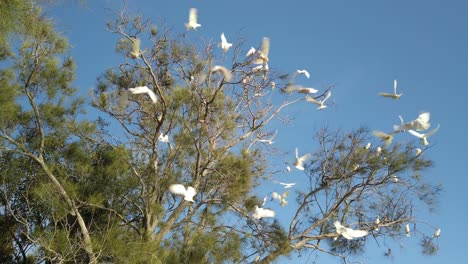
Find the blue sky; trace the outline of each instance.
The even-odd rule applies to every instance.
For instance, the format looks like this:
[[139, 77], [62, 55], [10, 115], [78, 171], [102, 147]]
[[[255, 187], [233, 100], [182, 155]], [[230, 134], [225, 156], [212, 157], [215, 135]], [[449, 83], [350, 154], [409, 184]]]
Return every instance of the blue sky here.
[[[465, 122], [468, 111], [465, 101], [468, 96], [468, 29], [468, 2], [459, 0], [449, 1], [420, 0], [406, 1], [363, 0], [359, 1], [340, 0], [258, 1], [134, 1], [128, 2], [128, 10], [139, 10], [156, 24], [163, 22], [180, 32], [184, 31], [189, 8], [194, 7], [198, 9], [200, 28], [189, 33], [218, 43], [220, 33], [224, 32], [231, 43], [241, 38], [246, 40], [246, 47], [258, 47], [263, 35], [271, 39], [270, 68], [279, 72], [291, 73], [298, 69], [306, 69], [312, 74], [310, 79], [298, 77], [297, 81], [306, 86], [322, 88], [324, 83], [336, 83], [331, 100], [335, 104], [324, 111], [317, 111], [309, 105], [301, 104], [290, 108], [288, 113], [296, 116], [297, 122], [279, 132], [277, 138], [278, 146], [290, 152], [298, 145], [304, 146], [304, 152], [315, 150], [306, 143], [312, 140], [313, 130], [327, 125], [334, 128], [352, 129], [364, 124], [371, 129], [390, 131], [393, 124], [399, 123], [398, 114], [409, 120], [414, 119], [422, 111], [430, 111], [433, 126], [440, 124], [442, 129], [429, 140], [433, 148], [424, 154], [435, 161], [435, 166], [425, 173], [437, 183], [442, 183], [444, 188], [437, 211], [432, 214], [424, 214], [422, 218], [440, 227], [443, 233], [439, 239], [440, 251], [437, 256], [430, 257], [422, 256], [415, 238], [404, 239], [393, 249], [394, 257], [383, 258], [386, 247], [378, 247], [370, 240], [368, 252], [353, 259], [369, 263], [460, 263], [468, 260], [460, 246], [468, 232], [457, 227], [468, 215], [464, 190], [468, 183], [463, 164], [466, 159]], [[68, 37], [73, 47], [71, 52], [77, 63], [77, 79], [75, 83], [80, 95], [86, 96], [96, 84], [96, 77], [124, 60], [114, 50], [116, 37], [105, 30], [105, 22], [112, 19], [121, 2], [108, 0], [90, 1], [83, 6], [72, 4], [61, 4], [48, 10], [56, 20], [58, 29]], [[398, 79], [399, 89], [404, 94], [399, 101], [378, 97], [380, 91], [392, 92], [393, 79]], [[293, 256], [294, 263], [311, 263], [314, 258], [308, 260], [308, 253], [300, 257]], [[320, 263], [337, 263], [338, 259], [322, 256], [315, 260]], [[281, 179], [296, 181], [302, 175], [296, 172]], [[398, 135], [398, 140], [416, 140], [408, 135]], [[276, 263], [292, 263], [284, 258]]]

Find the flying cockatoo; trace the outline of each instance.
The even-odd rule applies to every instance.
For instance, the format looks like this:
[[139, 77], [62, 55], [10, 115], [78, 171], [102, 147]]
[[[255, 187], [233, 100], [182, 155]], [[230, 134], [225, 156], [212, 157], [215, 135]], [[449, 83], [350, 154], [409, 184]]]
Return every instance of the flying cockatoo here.
[[438, 127], [425, 134], [422, 134], [417, 132], [413, 130], [408, 130], [409, 133], [421, 139], [421, 144], [423, 144], [425, 146], [429, 145], [429, 141], [428, 143], [427, 138], [435, 133], [439, 130], [440, 126], [439, 124]]
[[140, 50], [140, 43], [141, 43], [140, 39], [136, 38], [134, 40], [133, 38], [132, 51], [130, 53], [131, 57], [134, 59], [138, 58], [141, 55]]
[[439, 228], [434, 232], [433, 237], [434, 238], [439, 237], [441, 233], [441, 229]]
[[286, 201], [286, 197], [289, 195], [289, 191], [287, 191], [283, 192], [280, 196], [278, 193], [274, 192], [272, 192], [272, 197], [273, 199], [277, 199], [280, 203], [281, 206], [285, 206], [289, 203]]
[[216, 65], [218, 66], [214, 66], [211, 70], [213, 72], [218, 72], [218, 71], [222, 73], [224, 77], [224, 79], [228, 82], [232, 79], [232, 75], [230, 71], [226, 68], [222, 66]]
[[321, 110], [326, 108], [327, 107], [324, 103], [331, 97], [331, 91], [328, 91], [326, 95], [325, 94], [325, 98], [320, 101], [308, 96], [305, 97], [306, 101], [312, 103], [317, 104], [319, 107], [317, 109]]
[[260, 54], [259, 55], [258, 58], [253, 61], [254, 64], [264, 64], [268, 63], [269, 59], [268, 57], [270, 48], [270, 42], [269, 38], [265, 37], [264, 37], [262, 41], [261, 48], [262, 49], [256, 51]]
[[295, 183], [285, 183], [275, 180], [274, 181], [274, 182], [279, 184], [281, 185], [286, 189], [291, 188], [297, 184]]
[[187, 29], [188, 30], [192, 29], [196, 30], [199, 27], [201, 27], [201, 24], [198, 24], [197, 21], [197, 9], [195, 8], [190, 8], [189, 13], [189, 21], [185, 25]]
[[231, 48], [233, 44], [232, 43], [228, 43], [226, 38], [223, 32], [221, 35], [221, 43], [219, 44], [221, 48], [222, 48], [224, 52], [226, 52]]
[[405, 229], [407, 238], [408, 237], [410, 237], [410, 228], [409, 224], [406, 224]]
[[258, 139], [259, 142], [262, 142], [270, 145], [274, 143], [274, 141], [273, 141], [276, 136], [278, 131], [276, 131], [274, 135], [269, 139]]
[[373, 132], [373, 135], [379, 138], [388, 146], [392, 143], [393, 137], [394, 137], [393, 134], [388, 134], [377, 130]]
[[378, 215], [374, 221], [375, 226], [374, 230], [377, 231], [379, 230], [378, 225], [379, 227], [380, 221], [380, 219]]
[[246, 54], [246, 57], [249, 57], [253, 55], [254, 53], [255, 55], [256, 49], [253, 47], [252, 46]]
[[411, 121], [403, 124], [403, 120], [401, 116], [399, 116], [400, 119], [402, 124], [400, 125], [395, 125], [393, 126], [394, 132], [403, 132], [409, 130], [423, 131], [429, 129], [430, 125], [430, 113], [428, 112], [424, 112], [419, 115], [417, 119]]
[[380, 96], [387, 97], [394, 99], [399, 99], [403, 94], [404, 93], [397, 94], [396, 90], [397, 88], [397, 80], [394, 80], [394, 92], [393, 94], [387, 93], [379, 93]]
[[284, 92], [291, 93], [296, 91], [300, 93], [309, 94], [314, 94], [318, 92], [318, 90], [314, 88], [309, 88], [303, 87], [300, 85], [288, 85], [284, 90]]
[[310, 74], [307, 70], [303, 69], [304, 70], [297, 70], [296, 73], [299, 74], [303, 74], [308, 78], [310, 78]]
[[185, 201], [194, 202], [193, 197], [195, 194], [196, 196], [196, 190], [192, 187], [190, 186], [186, 188], [181, 184], [173, 184], [169, 186], [169, 191], [174, 194], [179, 195], [183, 195]]
[[146, 86], [141, 86], [133, 88], [128, 88], [128, 91], [132, 94], [142, 94], [146, 93], [151, 99], [153, 103], [155, 103], [157, 102], [157, 98], [154, 92]]
[[255, 213], [253, 215], [254, 218], [259, 219], [266, 217], [275, 217], [275, 212], [273, 210], [269, 209], [259, 208], [256, 204], [255, 206]]
[[344, 237], [349, 240], [353, 240], [351, 239], [356, 238], [362, 237], [368, 235], [368, 231], [364, 230], [355, 230], [341, 225], [340, 221], [336, 221], [335, 220], [334, 225], [336, 229], [336, 233], [343, 236]]
[[304, 162], [310, 157], [310, 153], [308, 153], [300, 157], [299, 158], [298, 149], [296, 146], [295, 153], [296, 158], [295, 160], [295, 164], [294, 162], [295, 167], [299, 170], [304, 170]]

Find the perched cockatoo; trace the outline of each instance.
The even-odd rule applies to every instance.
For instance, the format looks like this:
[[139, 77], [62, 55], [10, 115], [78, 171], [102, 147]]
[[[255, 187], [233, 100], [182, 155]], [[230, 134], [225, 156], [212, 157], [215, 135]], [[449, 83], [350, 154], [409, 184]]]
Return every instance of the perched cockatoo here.
[[304, 70], [298, 70], [296, 71], [298, 75], [299, 74], [303, 74], [308, 78], [310, 78], [310, 74], [307, 70], [303, 69]]
[[281, 195], [275, 192], [272, 192], [272, 197], [273, 199], [277, 199], [280, 203], [281, 206], [285, 206], [289, 203], [286, 201], [286, 197], [289, 195], [289, 191], [286, 191], [281, 194]]
[[254, 218], [259, 219], [266, 217], [275, 217], [275, 212], [273, 210], [269, 209], [267, 209], [261, 208], [256, 205], [255, 206], [255, 213], [253, 215]]
[[218, 72], [218, 71], [222, 73], [224, 77], [224, 80], [228, 82], [232, 79], [232, 76], [231, 71], [230, 71], [226, 68], [222, 66], [216, 65], [218, 66], [214, 66], [211, 70], [213, 72]]
[[226, 38], [223, 32], [221, 35], [221, 43], [219, 44], [221, 48], [222, 48], [224, 52], [226, 52], [231, 48], [233, 44], [232, 43], [228, 43]]
[[353, 240], [351, 239], [356, 238], [362, 237], [368, 235], [368, 231], [366, 230], [355, 230], [341, 225], [340, 221], [336, 221], [335, 220], [334, 225], [336, 229], [336, 233], [343, 236], [344, 237], [349, 240]]
[[379, 156], [381, 155], [382, 149], [379, 145], [376, 149], [376, 155]]
[[429, 129], [430, 125], [430, 113], [428, 112], [424, 112], [419, 115], [417, 119], [411, 121], [403, 124], [403, 120], [401, 116], [399, 116], [400, 119], [402, 124], [400, 125], [395, 125], [393, 126], [394, 132], [403, 132], [409, 130], [423, 131]]
[[189, 21], [185, 25], [187, 29], [188, 30], [192, 29], [196, 30], [199, 27], [201, 27], [201, 24], [198, 24], [197, 21], [197, 9], [195, 8], [191, 8], [189, 11]]
[[167, 134], [165, 135], [161, 133], [158, 138], [158, 141], [165, 143], [169, 143], [169, 136]]
[[320, 110], [323, 109], [325, 109], [327, 107], [324, 103], [331, 97], [331, 91], [328, 91], [326, 95], [325, 94], [325, 98], [320, 101], [308, 96], [305, 97], [306, 101], [312, 103], [316, 104], [320, 107], [316, 108]]
[[386, 146], [389, 146], [392, 142], [394, 136], [392, 135], [394, 134], [388, 134], [377, 130], [373, 132], [373, 135], [379, 138], [384, 142]]
[[309, 94], [314, 94], [318, 92], [318, 90], [314, 88], [309, 88], [303, 87], [300, 85], [288, 85], [284, 90], [284, 92], [291, 93], [296, 91], [300, 93]]
[[420, 155], [422, 152], [422, 150], [420, 148], [416, 148], [415, 153], [416, 156]]
[[439, 130], [440, 126], [439, 124], [438, 127], [425, 134], [422, 134], [417, 132], [413, 130], [408, 130], [409, 133], [421, 139], [421, 144], [425, 146], [429, 145], [429, 141], [428, 143], [427, 138], [435, 133]]
[[291, 172], [291, 170], [290, 166], [287, 166], [286, 168], [286, 172]]
[[155, 103], [157, 102], [157, 98], [154, 92], [146, 86], [141, 86], [133, 88], [128, 88], [128, 91], [132, 94], [142, 94], [146, 93], [151, 99], [153, 103]]
[[310, 153], [308, 153], [300, 157], [299, 158], [298, 149], [296, 146], [295, 153], [295, 157], [296, 155], [294, 166], [299, 170], [304, 170], [304, 162], [310, 157]]
[[380, 221], [380, 219], [378, 215], [374, 221], [375, 226], [374, 230], [377, 231], [379, 230], [378, 225], [379, 227]]
[[270, 42], [269, 38], [265, 37], [262, 39], [261, 49], [256, 51], [260, 54], [259, 55], [258, 58], [253, 61], [254, 64], [264, 64], [268, 63], [269, 59], [268, 57], [269, 55], [270, 46]]
[[439, 228], [434, 232], [433, 237], [434, 238], [439, 237], [441, 233], [441, 229]]
[[369, 150], [371, 146], [371, 144], [369, 141], [364, 148], [365, 150]]
[[173, 184], [169, 186], [169, 191], [174, 194], [178, 195], [182, 195], [184, 196], [184, 200], [191, 202], [194, 202], [193, 197], [194, 196], [196, 195], [196, 191], [193, 187], [189, 186], [190, 187], [185, 188], [185, 186], [181, 184]]
[[140, 43], [141, 43], [140, 39], [136, 38], [134, 40], [133, 38], [132, 51], [130, 53], [131, 57], [134, 59], [138, 58], [141, 55], [140, 50]]
[[252, 46], [246, 54], [246, 57], [249, 57], [253, 55], [254, 53], [255, 55], [256, 49], [253, 47]]
[[399, 180], [398, 176], [394, 175], [392, 177], [392, 181], [395, 183], [399, 182]]
[[387, 93], [379, 93], [380, 96], [387, 97], [394, 99], [399, 99], [403, 94], [404, 93], [397, 94], [396, 90], [397, 88], [397, 80], [394, 80], [394, 92], [393, 94]]
[[410, 237], [410, 228], [409, 224], [406, 224], [405, 229], [407, 238], [408, 237]]

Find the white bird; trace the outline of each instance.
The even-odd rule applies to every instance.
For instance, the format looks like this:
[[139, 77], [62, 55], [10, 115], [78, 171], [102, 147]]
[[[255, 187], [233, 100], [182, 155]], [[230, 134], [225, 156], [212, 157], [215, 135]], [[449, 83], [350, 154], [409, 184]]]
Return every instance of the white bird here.
[[343, 236], [344, 237], [349, 240], [353, 240], [351, 239], [356, 238], [362, 237], [368, 235], [368, 231], [366, 230], [355, 230], [341, 225], [340, 221], [336, 221], [335, 220], [334, 225], [336, 229], [336, 233]]
[[201, 24], [198, 24], [197, 21], [197, 9], [195, 8], [190, 8], [189, 13], [189, 21], [185, 25], [187, 29], [188, 30], [192, 29], [196, 30], [199, 27], [201, 27]]
[[310, 74], [307, 70], [303, 69], [304, 70], [298, 70], [296, 71], [298, 75], [299, 74], [303, 74], [308, 78], [310, 78]]
[[266, 204], [268, 197], [268, 195], [263, 198], [262, 206], [264, 206]]
[[297, 184], [295, 183], [285, 183], [275, 180], [274, 181], [274, 182], [279, 184], [281, 185], [286, 189], [291, 188]]
[[364, 148], [366, 150], [370, 149], [371, 145], [371, 144], [369, 141]]
[[138, 87], [132, 88], [128, 88], [128, 91], [133, 94], [144, 94], [144, 93], [148, 94], [154, 104], [155, 103], [157, 102], [157, 98], [154, 92], [146, 86], [140, 86]]
[[378, 215], [374, 221], [375, 226], [374, 230], [377, 231], [379, 230], [378, 225], [379, 227], [380, 221], [380, 219]]
[[399, 99], [403, 94], [404, 93], [397, 94], [396, 90], [397, 88], [397, 80], [394, 80], [394, 92], [393, 94], [387, 93], [379, 93], [380, 96], [387, 97], [394, 99]]
[[395, 183], [399, 182], [399, 178], [395, 175], [392, 176], [392, 181]]
[[416, 156], [420, 155], [422, 152], [422, 150], [420, 148], [416, 148], [415, 153]]
[[273, 199], [277, 199], [280, 203], [281, 206], [285, 206], [289, 203], [286, 201], [286, 197], [289, 195], [289, 191], [287, 191], [283, 192], [280, 196], [278, 193], [274, 192], [272, 192], [272, 197]]
[[287, 166], [286, 169], [287, 172], [290, 172], [291, 170], [290, 166]]
[[174, 194], [178, 195], [182, 195], [184, 196], [184, 200], [191, 202], [194, 202], [193, 197], [195, 194], [196, 196], [196, 190], [192, 187], [190, 186], [186, 188], [181, 184], [171, 184], [169, 187], [169, 191]]
[[438, 127], [425, 134], [422, 134], [417, 132], [413, 130], [408, 130], [409, 133], [421, 139], [421, 144], [423, 144], [425, 146], [429, 145], [429, 141], [428, 143], [427, 138], [435, 133], [439, 130], [440, 126], [439, 124]]
[[406, 224], [405, 230], [406, 232], [406, 236], [409, 237], [410, 237], [410, 228], [409, 224]]
[[399, 117], [401, 121], [402, 125], [395, 125], [393, 126], [394, 132], [403, 132], [409, 130], [423, 131], [429, 129], [430, 125], [430, 113], [428, 112], [424, 112], [419, 115], [417, 119], [411, 121], [406, 123], [404, 123], [402, 118], [400, 115]]
[[161, 133], [158, 138], [158, 141], [165, 143], [169, 143], [169, 136], [167, 134], [165, 135]]
[[439, 237], [441, 233], [441, 229], [439, 228], [434, 232], [433, 237], [436, 238], [434, 237]]
[[275, 212], [273, 210], [269, 209], [259, 208], [256, 204], [255, 206], [255, 213], [253, 215], [254, 218], [259, 219], [266, 217], [275, 217]]
[[255, 55], [256, 49], [253, 47], [252, 46], [246, 54], [246, 57], [249, 57], [253, 55], [254, 53]]
[[226, 38], [223, 32], [221, 35], [221, 40], [220, 47], [224, 50], [222, 51], [226, 52], [231, 48], [233, 44], [232, 43], [228, 43]]
[[382, 149], [379, 145], [376, 149], [376, 155], [379, 156], [381, 155]]
[[308, 96], [305, 97], [306, 101], [310, 102], [311, 103], [317, 104], [320, 107], [316, 108], [320, 110], [323, 109], [325, 109], [327, 107], [324, 103], [331, 97], [331, 91], [328, 91], [326, 95], [325, 94], [325, 98], [320, 101]]
[[230, 71], [226, 68], [222, 66], [216, 65], [218, 66], [214, 66], [211, 70], [211, 72], [218, 72], [218, 71], [222, 73], [224, 77], [224, 79], [228, 82], [232, 79], [232, 75]]
[[300, 157], [299, 158], [298, 149], [296, 146], [295, 153], [296, 157], [294, 165], [299, 170], [304, 170], [304, 162], [309, 158], [311, 154], [309, 153], [306, 154]]
[[393, 134], [388, 134], [377, 130], [373, 132], [373, 135], [379, 138], [388, 146], [392, 143], [393, 137], [394, 137]]
[[134, 59], [138, 58], [141, 55], [140, 50], [140, 43], [141, 43], [140, 39], [136, 38], [134, 40], [133, 38], [132, 51], [130, 53], [131, 57]]
[[262, 70], [264, 70], [264, 66], [263, 65], [259, 65], [253, 68], [252, 69], [253, 74], [254, 73], [258, 72]]
[[270, 42], [269, 38], [265, 37], [262, 39], [261, 49], [256, 51], [259, 53], [259, 57], [252, 62], [255, 64], [263, 64], [268, 63], [269, 59], [268, 57], [270, 48]]
[[309, 94], [314, 94], [318, 92], [318, 90], [314, 88], [309, 88], [303, 87], [300, 85], [288, 85], [284, 90], [284, 92], [291, 93], [295, 91], [296, 91], [300, 93]]
[[276, 83], [272, 81], [271, 80], [270, 85], [272, 90], [274, 90], [276, 86]]
[[258, 139], [259, 142], [262, 142], [270, 145], [274, 143], [274, 141], [273, 141], [276, 136], [278, 132], [277, 129], [275, 133], [270, 139]]

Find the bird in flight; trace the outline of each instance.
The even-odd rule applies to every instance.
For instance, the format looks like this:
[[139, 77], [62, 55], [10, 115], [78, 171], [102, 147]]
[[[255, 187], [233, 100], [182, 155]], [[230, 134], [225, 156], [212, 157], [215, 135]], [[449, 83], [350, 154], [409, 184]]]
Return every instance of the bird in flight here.
[[418, 118], [409, 122], [405, 123], [404, 122], [402, 117], [400, 115], [399, 117], [401, 121], [401, 125], [395, 125], [393, 126], [394, 132], [403, 132], [409, 130], [423, 131], [429, 129], [430, 125], [430, 113], [428, 112], [424, 112], [420, 114], [419, 114]]
[[404, 93], [397, 94], [396, 89], [397, 91], [397, 80], [394, 80], [394, 92], [393, 94], [387, 93], [379, 93], [380, 96], [386, 97], [394, 99], [400, 99], [400, 98], [403, 94]]
[[301, 85], [297, 85], [291, 84], [292, 85], [288, 85], [285, 89], [284, 87], [284, 92], [291, 93], [295, 91], [300, 92], [298, 93], [310, 94], [314, 94], [318, 92], [318, 90], [314, 88], [310, 88], [302, 87]]
[[276, 192], [272, 192], [272, 197], [273, 199], [277, 199], [280, 203], [281, 206], [285, 206], [289, 203], [286, 201], [286, 197], [289, 195], [289, 191], [286, 191], [281, 194], [281, 195]]
[[226, 52], [231, 48], [233, 44], [232, 43], [228, 43], [226, 38], [223, 32], [221, 35], [221, 40], [220, 47], [224, 50], [222, 51]]
[[296, 73], [299, 74], [303, 74], [308, 78], [310, 78], [310, 74], [307, 70], [303, 69], [301, 70], [297, 70]]
[[267, 209], [261, 208], [256, 205], [255, 206], [255, 213], [253, 215], [254, 218], [259, 219], [266, 217], [275, 217], [275, 212], [273, 210], [269, 209]]
[[299, 170], [304, 170], [304, 162], [310, 157], [310, 153], [308, 153], [300, 157], [299, 158], [298, 149], [296, 146], [295, 153], [296, 157], [294, 165]]
[[326, 108], [325, 102], [331, 97], [331, 91], [328, 91], [326, 95], [325, 94], [325, 98], [320, 101], [314, 98], [307, 96], [305, 98], [307, 102], [313, 103], [318, 105], [319, 107], [317, 109], [321, 110]]
[[270, 42], [269, 38], [265, 37], [262, 39], [261, 49], [256, 51], [259, 53], [259, 57], [252, 62], [255, 64], [264, 64], [268, 63], [269, 59], [268, 57], [269, 55], [270, 46]]
[[224, 77], [225, 81], [229, 82], [232, 78], [232, 74], [231, 73], [228, 69], [223, 66], [222, 66], [216, 65], [218, 66], [214, 66], [211, 70], [211, 72], [218, 72], [218, 71], [222, 73]]
[[171, 184], [169, 187], [169, 191], [174, 194], [184, 196], [184, 200], [191, 202], [194, 202], [193, 197], [195, 194], [196, 196], [196, 191], [193, 187], [189, 186], [190, 187], [185, 188], [185, 186], [181, 184]]
[[274, 181], [274, 182], [279, 184], [281, 185], [286, 189], [291, 188], [297, 184], [295, 183], [285, 183], [275, 180]]
[[351, 239], [356, 238], [362, 237], [368, 235], [368, 231], [366, 230], [355, 230], [341, 225], [340, 221], [336, 221], [335, 220], [334, 225], [336, 229], [336, 233], [343, 236], [344, 237], [349, 240], [353, 240]]
[[138, 58], [141, 55], [140, 50], [140, 43], [141, 43], [140, 39], [136, 38], [134, 40], [133, 38], [132, 51], [130, 53], [131, 57], [134, 59]]
[[277, 130], [274, 135], [269, 139], [258, 139], [259, 142], [265, 143], [270, 145], [274, 143], [274, 141], [273, 141], [276, 136], [278, 132]]
[[146, 86], [141, 86], [133, 88], [128, 88], [128, 91], [132, 94], [142, 94], [146, 93], [151, 99], [153, 103], [155, 103], [157, 102], [157, 98], [154, 92]]
[[379, 138], [388, 146], [391, 144], [394, 137], [393, 134], [388, 134], [377, 130], [373, 132], [373, 135]]
[[408, 130], [409, 133], [421, 139], [421, 144], [425, 146], [429, 145], [429, 141], [428, 143], [427, 138], [435, 133], [439, 130], [440, 126], [439, 124], [436, 128], [425, 134], [422, 134], [417, 132], [413, 130]]
[[189, 21], [185, 25], [187, 29], [188, 30], [192, 29], [196, 30], [199, 27], [201, 27], [201, 24], [198, 24], [197, 21], [197, 9], [195, 8], [191, 8], [189, 11]]

